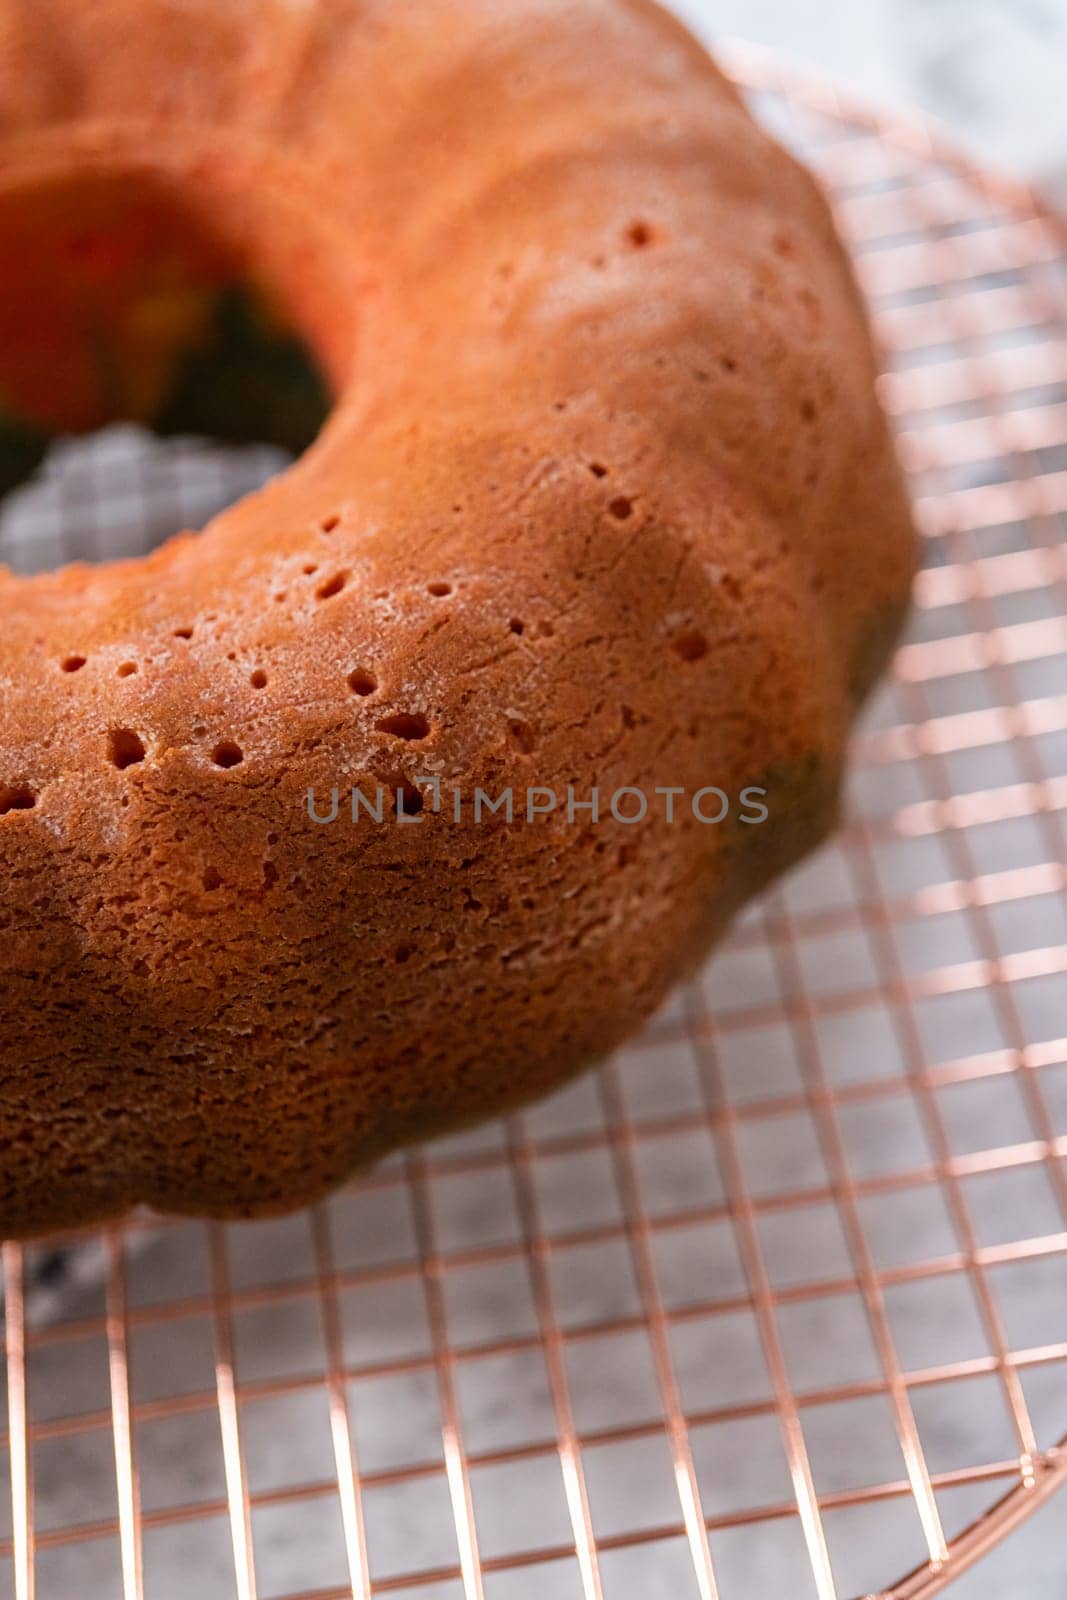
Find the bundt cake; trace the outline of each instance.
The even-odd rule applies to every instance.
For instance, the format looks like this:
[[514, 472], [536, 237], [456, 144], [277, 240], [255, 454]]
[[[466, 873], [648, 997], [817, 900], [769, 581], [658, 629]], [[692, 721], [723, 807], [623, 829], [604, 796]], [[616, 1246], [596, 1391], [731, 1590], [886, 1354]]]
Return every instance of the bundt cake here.
[[142, 558], [0, 579], [0, 1232], [16, 1235], [103, 1218], [141, 1201], [164, 1210], [241, 1217], [306, 1202], [392, 1146], [517, 1106], [616, 1046], [702, 957], [738, 906], [832, 827], [847, 729], [899, 631], [914, 561], [913, 526], [882, 414], [864, 311], [824, 199], [808, 175], [756, 127], [733, 89], [681, 25], [641, 0], [0, 0], [0, 471], [9, 490], [33, 471], [52, 437], [130, 418], [162, 431], [276, 440], [299, 454], [293, 467], [213, 521]]

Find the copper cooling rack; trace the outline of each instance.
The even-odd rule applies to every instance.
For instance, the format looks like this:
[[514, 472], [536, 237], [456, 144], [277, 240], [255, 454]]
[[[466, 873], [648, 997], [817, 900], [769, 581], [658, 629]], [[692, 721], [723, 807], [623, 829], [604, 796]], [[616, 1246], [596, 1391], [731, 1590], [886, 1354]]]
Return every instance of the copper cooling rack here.
[[[607, 1067], [530, 1113], [391, 1161], [311, 1214], [242, 1229], [137, 1218], [120, 1231], [3, 1250], [10, 1522], [0, 1518], [0, 1592], [46, 1600], [322, 1600], [389, 1595], [438, 1600], [930, 1597], [1067, 1481], [1067, 545], [1067, 244], [1035, 195], [968, 167], [920, 127], [875, 119], [748, 51], [728, 56], [762, 115], [819, 169], [833, 196], [888, 354], [884, 391], [913, 483], [927, 550], [913, 632], [858, 741], [849, 820], [838, 840], [745, 918], [705, 974]], [[264, 452], [229, 455], [190, 443], [162, 446], [121, 428], [54, 454], [41, 481], [12, 500], [0, 523], [0, 556], [24, 570], [79, 554], [129, 553], [205, 516], [277, 465]]]

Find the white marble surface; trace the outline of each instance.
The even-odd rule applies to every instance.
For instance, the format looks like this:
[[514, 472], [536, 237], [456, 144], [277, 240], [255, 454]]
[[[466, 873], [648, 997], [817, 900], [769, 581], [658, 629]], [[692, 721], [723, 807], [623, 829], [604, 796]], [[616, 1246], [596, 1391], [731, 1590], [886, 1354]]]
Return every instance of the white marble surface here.
[[1002, 167], [1035, 179], [1067, 203], [1067, 0], [672, 0], [672, 8], [709, 42], [730, 35], [759, 43], [822, 71], [866, 97], [894, 107], [913, 106], [944, 123], [971, 151]]

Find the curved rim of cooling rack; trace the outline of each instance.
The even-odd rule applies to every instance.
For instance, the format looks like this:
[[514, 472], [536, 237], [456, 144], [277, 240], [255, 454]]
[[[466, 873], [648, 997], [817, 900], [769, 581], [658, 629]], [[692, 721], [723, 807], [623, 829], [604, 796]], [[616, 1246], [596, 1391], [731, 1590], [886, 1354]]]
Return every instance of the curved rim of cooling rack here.
[[[828, 77], [781, 59], [775, 52], [748, 41], [728, 37], [714, 42], [715, 55], [728, 76], [743, 90], [778, 91], [791, 100], [830, 118], [865, 128], [919, 158], [933, 158], [953, 168], [1008, 209], [1022, 211], [1056, 232], [1067, 250], [1067, 216], [1033, 185], [987, 166], [965, 153], [936, 121], [917, 111], [897, 112], [853, 97]], [[1030, 1478], [1023, 1478], [975, 1519], [948, 1544], [948, 1559], [940, 1564], [924, 1562], [890, 1588], [868, 1596], [864, 1600], [931, 1600], [993, 1550], [1059, 1491], [1067, 1487], [1067, 1433], [1033, 1465]]]

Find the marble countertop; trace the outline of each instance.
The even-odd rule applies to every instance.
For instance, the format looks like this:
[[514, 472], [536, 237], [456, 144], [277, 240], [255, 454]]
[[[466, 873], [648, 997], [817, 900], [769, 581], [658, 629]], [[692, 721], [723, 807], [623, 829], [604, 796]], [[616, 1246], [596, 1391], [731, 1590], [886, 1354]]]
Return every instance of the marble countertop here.
[[914, 107], [943, 123], [967, 150], [1002, 168], [1033, 179], [1067, 207], [1067, 0], [671, 0], [672, 8], [708, 43], [730, 35], [760, 44], [825, 73], [865, 97], [892, 107]]

